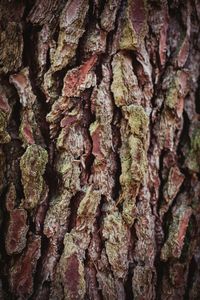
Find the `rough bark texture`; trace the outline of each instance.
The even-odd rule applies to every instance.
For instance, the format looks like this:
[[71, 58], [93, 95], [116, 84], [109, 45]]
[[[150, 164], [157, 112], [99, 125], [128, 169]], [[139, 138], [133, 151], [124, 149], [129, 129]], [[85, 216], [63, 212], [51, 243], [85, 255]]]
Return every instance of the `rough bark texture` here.
[[131, 299], [145, 300], [158, 299], [200, 299], [200, 93], [200, 4], [198, 0], [146, 0], [90, 0], [28, 0], [11, 1], [1, 0], [0, 5], [0, 218], [1, 223], [0, 276], [0, 299], [59, 299]]

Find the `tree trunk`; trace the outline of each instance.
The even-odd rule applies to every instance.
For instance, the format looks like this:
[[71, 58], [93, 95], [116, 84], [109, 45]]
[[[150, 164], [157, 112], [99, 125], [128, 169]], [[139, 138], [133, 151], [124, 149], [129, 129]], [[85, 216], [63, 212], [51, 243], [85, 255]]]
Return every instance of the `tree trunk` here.
[[105, 1], [95, 0], [28, 0], [11, 1], [1, 0], [0, 5], [0, 178], [1, 245], [0, 299], [96, 299], [140, 299], [200, 299], [200, 84], [200, 4], [198, 0], [147, 0], [109, 0]]

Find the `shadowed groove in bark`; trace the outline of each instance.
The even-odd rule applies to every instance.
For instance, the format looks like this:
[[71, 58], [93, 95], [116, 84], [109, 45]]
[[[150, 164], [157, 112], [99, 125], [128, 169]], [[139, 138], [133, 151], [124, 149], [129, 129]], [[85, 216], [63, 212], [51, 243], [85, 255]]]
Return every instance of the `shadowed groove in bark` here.
[[[55, 294], [58, 299], [93, 299], [95, 294], [101, 299], [150, 299], [194, 299], [198, 279], [195, 253], [199, 253], [199, 205], [197, 199], [200, 188], [199, 177], [200, 172], [198, 130], [199, 126], [199, 72], [196, 67], [200, 61], [200, 54], [198, 46], [199, 32], [198, 16], [200, 11], [197, 1], [188, 0], [183, 4], [181, 0], [171, 1], [133, 1], [126, 0], [90, 1], [87, 11], [87, 0], [21, 1], [10, 4], [3, 0], [0, 5], [0, 24], [3, 30], [12, 28], [13, 36], [9, 48], [14, 48], [11, 63], [4, 53], [10, 53], [3, 36], [10, 38], [8, 32], [0, 32], [0, 76], [0, 142], [6, 131], [11, 135], [11, 141], [2, 147], [6, 157], [6, 171], [0, 174], [0, 208], [3, 212], [3, 222], [1, 226], [1, 266], [0, 299], [3, 292], [10, 299], [46, 299], [55, 300]], [[5, 240], [16, 234], [7, 229], [10, 212], [6, 210], [5, 201], [9, 186], [13, 182], [16, 188], [17, 199], [14, 204], [15, 209], [27, 211], [29, 228], [25, 248], [16, 254], [6, 254]], [[27, 180], [32, 179], [34, 193], [34, 181], [38, 186], [38, 191], [43, 190], [36, 206], [32, 209], [26, 207], [27, 195], [19, 165], [22, 155], [31, 148], [32, 142], [39, 150], [48, 152], [48, 162], [43, 175], [35, 169], [43, 163], [34, 156], [31, 172], [27, 175]], [[25, 67], [29, 68], [28, 87], [21, 89], [25, 96], [16, 88], [12, 95], [13, 84], [9, 82], [9, 75], [17, 74], [19, 82]], [[14, 30], [21, 30], [16, 23], [22, 26], [23, 44], [22, 62], [15, 54], [21, 52]], [[145, 137], [144, 113], [140, 115], [143, 110], [148, 113], [149, 123], [148, 133], [150, 141], [147, 148]], [[66, 274], [71, 274], [69, 268], [73, 269], [74, 285], [69, 283]], [[30, 270], [31, 277], [19, 267], [25, 264]], [[24, 99], [33, 100], [36, 95], [35, 105], [23, 103]], [[187, 92], [185, 76], [192, 81]], [[52, 126], [56, 131], [55, 137], [50, 135]], [[41, 133], [35, 132], [34, 119]], [[44, 75], [51, 75], [44, 84]], [[110, 68], [110, 80], [105, 80]], [[12, 109], [10, 116], [7, 101]], [[26, 95], [28, 90], [35, 95]], [[33, 130], [36, 140], [30, 135]], [[154, 246], [154, 235], [158, 241]], [[43, 217], [50, 213], [51, 218]], [[90, 283], [95, 285], [91, 291]], [[31, 253], [35, 248], [36, 256]], [[5, 66], [2, 70], [2, 58]], [[145, 170], [145, 158], [148, 163]], [[104, 117], [108, 115], [109, 123]], [[176, 270], [182, 275], [178, 277]], [[84, 10], [86, 17], [82, 18]]]

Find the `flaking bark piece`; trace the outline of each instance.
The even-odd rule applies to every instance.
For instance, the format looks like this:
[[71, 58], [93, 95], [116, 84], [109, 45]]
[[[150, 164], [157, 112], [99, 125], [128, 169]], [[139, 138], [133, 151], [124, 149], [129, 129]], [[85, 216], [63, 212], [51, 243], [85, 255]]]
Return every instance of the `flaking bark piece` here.
[[36, 121], [36, 118], [38, 109], [38, 105], [35, 94], [34, 93], [32, 87], [30, 78], [29, 69], [27, 66], [26, 68], [22, 69], [19, 73], [11, 75], [10, 78], [10, 82], [14, 85], [17, 90], [18, 94], [19, 94], [20, 102], [22, 105], [21, 117], [20, 132], [20, 138], [21, 138], [23, 142], [23, 146], [26, 146], [31, 144], [38, 143], [44, 144], [44, 143], [40, 129]]
[[0, 28], [0, 74], [6, 74], [10, 72], [17, 71], [20, 67], [22, 63], [23, 41], [22, 32], [22, 28], [21, 24], [14, 22], [10, 22], [10, 21], [6, 23], [5, 28], [1, 25]]
[[177, 166], [175, 166], [171, 168], [170, 169], [168, 177], [168, 178], [163, 190], [163, 201], [161, 205], [160, 211], [160, 215], [163, 217], [164, 213], [165, 214], [172, 203], [178, 192], [184, 180], [184, 175], [182, 174]]
[[147, 135], [149, 120], [147, 115], [143, 107], [138, 105], [130, 105], [126, 107], [125, 108], [124, 106], [122, 110], [125, 118], [126, 119], [128, 120], [128, 124], [130, 128], [130, 133], [141, 140], [144, 144], [144, 148], [146, 148]]
[[120, 213], [116, 211], [111, 211], [113, 212], [108, 213], [103, 222], [103, 230], [102, 232], [105, 243], [106, 253], [108, 257], [109, 262], [111, 265], [115, 277], [124, 279], [128, 271], [128, 253], [130, 234], [127, 226], [122, 217]]
[[86, 54], [91, 54], [89, 53], [96, 54], [100, 54], [105, 53], [106, 49], [106, 39], [107, 35], [105, 31], [101, 30], [101, 29], [97, 23], [93, 23], [88, 29], [84, 37], [85, 37], [83, 44], [83, 49]]
[[100, 289], [103, 296], [103, 299], [108, 300], [117, 300], [118, 298], [117, 292], [117, 288], [115, 280], [113, 276], [113, 273], [111, 272], [109, 263], [108, 258], [106, 254], [105, 248], [103, 248], [101, 253], [101, 257], [98, 261], [98, 263], [97, 265], [95, 264], [97, 270], [97, 274], [96, 275], [99, 286]]
[[83, 299], [86, 291], [86, 287], [84, 271], [84, 265], [83, 261], [85, 257], [85, 253], [88, 248], [91, 239], [91, 235], [94, 230], [94, 226], [93, 225], [96, 219], [97, 208], [98, 208], [101, 199], [99, 191], [92, 190], [92, 185], [87, 190], [85, 195], [81, 201], [78, 208], [75, 228], [73, 228], [71, 232], [65, 235], [64, 244], [64, 250], [56, 270], [56, 275], [54, 280], [55, 284], [53, 286], [52, 293], [50, 299], [54, 299], [54, 297], [60, 293], [60, 297], [62, 297], [62, 289], [59, 287], [63, 287], [64, 291], [64, 299]]
[[106, 196], [107, 199], [111, 199], [113, 193], [115, 182], [114, 180], [116, 168], [115, 156], [114, 152], [112, 132], [112, 125], [113, 113], [114, 107], [110, 90], [111, 71], [110, 67], [110, 63], [104, 63], [102, 66], [102, 75], [103, 77], [99, 85], [95, 87], [91, 96], [91, 110], [95, 115], [95, 122], [91, 123], [89, 128], [90, 134], [92, 141], [92, 153], [95, 158], [92, 168], [92, 173], [90, 177], [90, 181], [94, 183], [95, 188], [101, 190], [101, 194]]
[[83, 230], [87, 230], [91, 232], [93, 231], [93, 225], [95, 221], [95, 217], [97, 212], [97, 209], [101, 199], [99, 191], [92, 191], [92, 186], [90, 186], [87, 190], [85, 195], [84, 197], [81, 201], [78, 208], [76, 222], [76, 229], [79, 231]]
[[107, 32], [109, 32], [115, 28], [115, 22], [118, 8], [120, 4], [120, 0], [110, 0], [106, 1], [105, 5], [100, 17], [101, 21], [100, 20], [101, 28]]
[[60, 70], [68, 65], [68, 64], [75, 54], [76, 49], [80, 38], [83, 34], [85, 30], [84, 25], [85, 18], [89, 7], [88, 0], [69, 0], [61, 13], [60, 20], [60, 30], [58, 38], [58, 45], [52, 58], [52, 65], [51, 67], [53, 72]]
[[15, 204], [16, 198], [16, 192], [15, 185], [12, 183], [11, 183], [8, 189], [8, 191], [6, 195], [6, 199], [5, 203], [7, 211], [10, 212], [15, 208], [16, 202]]
[[147, 141], [148, 119], [147, 115], [144, 110], [142, 106], [132, 105], [122, 107], [124, 119], [121, 124], [122, 146], [120, 150], [120, 155], [122, 171], [120, 177], [120, 181], [122, 189], [119, 199], [119, 201], [123, 201], [123, 217], [130, 226], [133, 224], [135, 216], [135, 200], [137, 195], [139, 191], [140, 186], [144, 181], [145, 175], [147, 171]]
[[0, 144], [2, 144], [10, 142], [11, 138], [6, 129], [7, 127], [11, 112], [11, 108], [8, 102], [8, 100], [5, 94], [0, 87], [0, 94], [1, 92], [0, 99]]
[[155, 291], [154, 291], [152, 283], [154, 279], [154, 276], [150, 267], [137, 265], [134, 270], [134, 274], [132, 280], [132, 284], [134, 296], [134, 299], [138, 300], [145, 299], [151, 300], [155, 299]]
[[126, 1], [128, 2], [121, 19], [121, 26], [119, 26], [120, 33], [119, 34], [119, 49], [122, 50], [135, 50], [139, 48], [141, 44], [144, 40], [144, 38], [147, 32], [147, 9], [146, 5], [147, 5], [145, 0], [137, 0], [133, 1], [131, 0]]
[[34, 104], [36, 100], [36, 96], [34, 95], [29, 77], [29, 70], [26, 66], [26, 68], [22, 69], [19, 73], [11, 75], [10, 78], [10, 82], [13, 83], [18, 92], [20, 99], [20, 103], [21, 103], [23, 107], [27, 107], [31, 108], [33, 104]]
[[82, 91], [93, 86], [95, 86], [96, 82], [96, 77], [94, 71], [93, 73], [93, 69], [97, 61], [97, 56], [93, 55], [80, 66], [80, 67], [72, 69], [73, 70], [68, 71], [64, 79], [64, 85], [62, 91], [62, 96], [69, 97], [80, 97]]
[[186, 165], [191, 172], [195, 172], [199, 173], [200, 171], [200, 159], [199, 155], [200, 145], [200, 129], [199, 125], [195, 127], [197, 128], [192, 129], [194, 130], [193, 131], [191, 135], [191, 144], [190, 148], [188, 152], [188, 155], [186, 159]]
[[40, 201], [44, 186], [44, 182], [43, 175], [44, 174], [46, 165], [48, 161], [48, 156], [47, 151], [40, 146], [33, 144], [35, 145], [28, 146], [25, 153], [23, 155], [20, 160], [20, 167], [22, 175], [22, 183], [24, 191], [25, 198], [22, 204], [23, 207], [29, 210], [33, 209], [37, 206]]
[[[90, 88], [96, 84], [96, 76], [93, 70], [97, 61], [97, 56], [93, 55], [80, 66], [69, 71], [66, 74], [63, 81], [63, 85], [62, 94], [57, 101], [53, 104], [50, 112], [46, 118], [50, 125], [50, 129], [52, 137], [54, 137], [61, 127], [61, 128], [65, 127], [69, 127], [75, 123], [80, 119], [79, 114], [80, 106], [78, 102], [82, 101], [79, 98], [82, 94], [83, 91]], [[61, 135], [65, 135], [65, 128]]]
[[59, 7], [62, 3], [62, 1], [58, 0], [44, 0], [41, 2], [40, 0], [36, 0], [38, 1], [35, 1], [34, 5], [31, 10], [27, 18], [27, 21], [32, 23], [35, 25], [40, 25], [40, 26], [44, 25], [48, 23], [52, 23], [54, 21], [55, 17], [58, 17], [58, 13], [60, 12], [60, 7]]
[[37, 262], [41, 254], [41, 237], [36, 235], [31, 235], [33, 236], [30, 236], [27, 242], [27, 246], [22, 255], [18, 257], [14, 264], [13, 265], [10, 270], [10, 286], [12, 293], [19, 297], [19, 299], [27, 299], [32, 295], [33, 291], [33, 278], [36, 268]]
[[50, 300], [59, 299], [64, 299], [68, 300], [75, 299], [83, 299], [86, 291], [86, 285], [84, 275], [84, 265], [82, 259], [79, 257], [76, 243], [74, 240], [73, 236], [68, 233], [65, 235], [64, 246], [64, 250], [58, 265], [57, 273], [57, 277], [54, 283], [54, 288], [53, 288], [50, 296]]
[[179, 70], [175, 72], [169, 68], [166, 75], [165, 79], [163, 81], [163, 90], [166, 90], [166, 92], [163, 110], [161, 114], [159, 128], [159, 136], [158, 134], [159, 142], [159, 147], [162, 148], [168, 149], [172, 152], [177, 145], [177, 136], [179, 133], [181, 125], [183, 111], [184, 105], [184, 98], [186, 97], [188, 90], [188, 74], [187, 70]]
[[7, 254], [10, 255], [23, 252], [22, 251], [26, 245], [26, 235], [28, 231], [27, 218], [27, 214], [26, 210], [22, 209], [13, 209], [10, 213], [9, 219], [7, 232], [6, 234], [5, 245]]
[[142, 98], [142, 93], [138, 85], [138, 80], [136, 76], [133, 71], [132, 62], [131, 58], [127, 55], [126, 55], [121, 52], [118, 52], [114, 57], [112, 62], [113, 80], [111, 87], [111, 90], [114, 96], [115, 104], [119, 107], [132, 104], [136, 104], [140, 105]]
[[192, 212], [192, 211], [191, 207], [187, 206], [184, 204], [182, 204], [173, 211], [173, 219], [172, 223], [169, 228], [169, 236], [163, 247], [161, 251], [161, 259], [165, 261], [169, 259], [170, 258], [179, 258], [181, 255], [182, 249], [184, 244], [184, 240], [189, 222]]

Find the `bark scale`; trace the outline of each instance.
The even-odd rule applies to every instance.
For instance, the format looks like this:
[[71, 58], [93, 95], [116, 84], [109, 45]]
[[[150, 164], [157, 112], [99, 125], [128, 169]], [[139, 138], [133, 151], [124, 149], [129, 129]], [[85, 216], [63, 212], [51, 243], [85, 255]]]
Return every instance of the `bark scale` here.
[[199, 174], [200, 170], [200, 97], [199, 93], [200, 63], [200, 5], [197, 0], [155, 1], [124, 0], [92, 1], [84, 0], [0, 1], [0, 179], [1, 245], [0, 299], [191, 299], [200, 299], [200, 204], [199, 200], [200, 190]]

